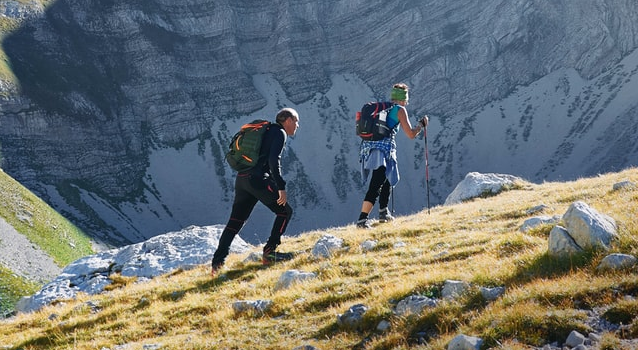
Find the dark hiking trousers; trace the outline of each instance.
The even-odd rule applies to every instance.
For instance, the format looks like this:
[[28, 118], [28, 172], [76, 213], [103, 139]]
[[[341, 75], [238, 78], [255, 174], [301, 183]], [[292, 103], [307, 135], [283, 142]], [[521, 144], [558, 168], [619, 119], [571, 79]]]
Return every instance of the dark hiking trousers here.
[[236, 234], [238, 234], [249, 217], [258, 201], [262, 203], [272, 211], [276, 216], [269, 238], [264, 248], [269, 248], [274, 251], [281, 242], [280, 239], [285, 231], [293, 212], [292, 208], [288, 203], [284, 206], [277, 204], [279, 193], [273, 180], [257, 178], [253, 175], [245, 173], [239, 173], [236, 178], [235, 185], [235, 196], [231, 214], [227, 224], [222, 234], [216, 251], [213, 257], [212, 262], [213, 266], [223, 264], [229, 252], [230, 246]]
[[391, 187], [385, 175], [386, 167], [382, 166], [373, 171], [370, 182], [369, 187], [364, 200], [374, 204], [378, 196], [379, 199], [379, 208], [387, 208], [389, 202], [390, 192]]

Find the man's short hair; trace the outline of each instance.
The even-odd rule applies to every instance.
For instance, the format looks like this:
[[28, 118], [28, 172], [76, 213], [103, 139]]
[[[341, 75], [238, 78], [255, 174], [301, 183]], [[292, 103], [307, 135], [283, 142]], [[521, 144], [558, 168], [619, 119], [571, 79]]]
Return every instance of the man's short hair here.
[[293, 117], [298, 118], [298, 114], [297, 111], [292, 108], [283, 108], [277, 113], [276, 118], [276, 122], [280, 124], [284, 122], [288, 119]]

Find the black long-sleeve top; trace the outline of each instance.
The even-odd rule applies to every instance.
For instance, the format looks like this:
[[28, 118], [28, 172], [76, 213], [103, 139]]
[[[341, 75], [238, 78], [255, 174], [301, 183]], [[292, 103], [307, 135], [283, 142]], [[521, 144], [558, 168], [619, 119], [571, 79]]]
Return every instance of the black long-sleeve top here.
[[286, 132], [280, 124], [276, 123], [272, 123], [263, 138], [258, 162], [255, 168], [262, 175], [268, 174], [275, 182], [279, 190], [285, 190], [286, 182], [282, 177], [281, 164], [281, 158], [287, 137]]

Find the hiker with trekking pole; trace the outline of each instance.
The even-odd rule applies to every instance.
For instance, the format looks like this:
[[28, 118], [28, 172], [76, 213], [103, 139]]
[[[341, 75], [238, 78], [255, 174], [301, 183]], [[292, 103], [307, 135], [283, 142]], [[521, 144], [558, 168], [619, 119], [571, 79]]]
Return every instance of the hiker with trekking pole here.
[[414, 139], [428, 124], [427, 115], [419, 120], [414, 128], [411, 125], [406, 108], [409, 100], [409, 87], [403, 83], [398, 83], [393, 85], [390, 96], [392, 102], [371, 102], [364, 105], [361, 111], [357, 113], [356, 124], [357, 133], [362, 139], [360, 150], [360, 157], [362, 180], [367, 181], [368, 176], [372, 173], [368, 189], [363, 200], [360, 215], [356, 223], [357, 227], [367, 229], [372, 227], [369, 215], [377, 199], [379, 200], [379, 222], [386, 222], [394, 220], [388, 208], [391, 190], [398, 182], [400, 178], [396, 155], [396, 143], [395, 138], [399, 125], [409, 139]]

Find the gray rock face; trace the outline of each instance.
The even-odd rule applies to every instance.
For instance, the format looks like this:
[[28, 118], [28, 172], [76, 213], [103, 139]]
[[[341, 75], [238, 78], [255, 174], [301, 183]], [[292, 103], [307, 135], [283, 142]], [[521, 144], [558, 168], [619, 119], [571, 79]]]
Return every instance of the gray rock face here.
[[[634, 141], [638, 102], [625, 97], [637, 89], [638, 9], [631, 0], [619, 0], [609, 7], [592, 0], [556, 4], [530, 1], [434, 2], [353, 2], [348, 0], [304, 1], [151, 0], [143, 2], [58, 0], [44, 10], [0, 0], [0, 10], [23, 22], [19, 30], [8, 34], [2, 45], [16, 76], [0, 80], [0, 140], [4, 169], [92, 234], [121, 245], [187, 226], [225, 222], [228, 212], [205, 210], [221, 203], [229, 207], [233, 178], [223, 161], [223, 150], [240, 117], [272, 115], [281, 104], [298, 106], [305, 114], [308, 145], [298, 140], [287, 156], [292, 198], [297, 198], [298, 213], [334, 213], [336, 207], [360, 205], [364, 186], [357, 176], [357, 145], [352, 128], [353, 112], [369, 99], [386, 99], [390, 83], [403, 80], [411, 85], [410, 114], [432, 116], [429, 128], [431, 192], [433, 203], [440, 203], [468, 171], [496, 171], [517, 175], [532, 181], [570, 178], [616, 170], [634, 164], [638, 156]], [[403, 181], [397, 191], [402, 199], [396, 210], [406, 213], [422, 207], [425, 188], [423, 148], [399, 135]], [[185, 197], [204, 196], [208, 200], [188, 208], [169, 200], [169, 190], [193, 182], [169, 163], [154, 163], [153, 156], [166, 148], [178, 150], [182, 166], [197, 157], [207, 162], [199, 176], [210, 180], [206, 188], [194, 185], [180, 192]], [[340, 224], [348, 221], [345, 211], [326, 224], [302, 215], [296, 217], [298, 229]], [[165, 188], [159, 187], [157, 167], [166, 172], [173, 171]], [[195, 147], [193, 158], [186, 155], [189, 143]], [[264, 75], [278, 84], [261, 84]], [[35, 15], [23, 15], [25, 8]]]
[[[59, 275], [32, 296], [22, 298], [16, 306], [16, 310], [23, 312], [30, 312], [35, 311], [57, 300], [73, 299], [78, 292], [97, 294], [103, 292], [105, 287], [111, 283], [109, 276], [114, 273], [119, 273], [123, 276], [134, 276], [142, 279], [154, 277], [180, 269], [188, 270], [209, 263], [217, 246], [223, 227], [219, 226], [199, 227], [192, 226], [178, 232], [172, 232], [154, 237], [147, 241], [99, 253], [79, 259], [66, 266]], [[231, 253], [246, 252], [252, 247], [237, 236], [229, 248]]]

